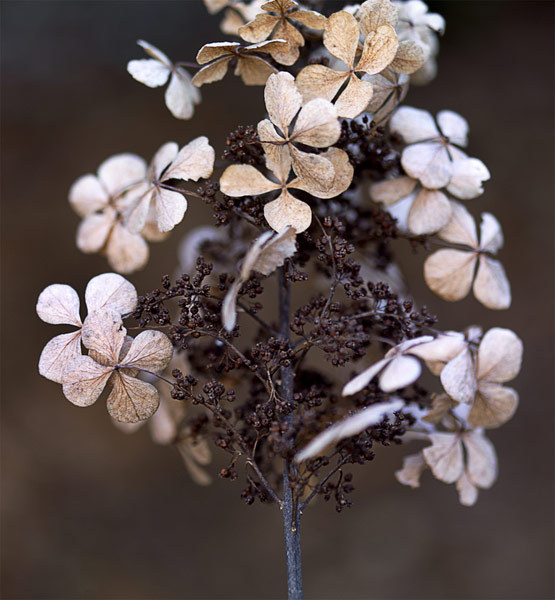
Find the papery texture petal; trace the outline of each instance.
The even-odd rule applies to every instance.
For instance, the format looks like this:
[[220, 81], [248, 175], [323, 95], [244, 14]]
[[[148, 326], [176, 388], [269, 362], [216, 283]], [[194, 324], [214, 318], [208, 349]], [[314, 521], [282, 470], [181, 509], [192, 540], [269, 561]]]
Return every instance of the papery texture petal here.
[[293, 132], [290, 140], [318, 148], [328, 147], [337, 142], [341, 133], [341, 127], [337, 117], [337, 112], [334, 106], [328, 101], [321, 98], [317, 98], [304, 105], [298, 115]]
[[342, 396], [349, 396], [357, 393], [366, 387], [375, 376], [379, 373], [390, 363], [391, 359], [389, 358], [384, 358], [369, 367], [363, 371], [343, 387]]
[[236, 302], [238, 293], [244, 280], [239, 278], [230, 287], [224, 299], [222, 306], [222, 323], [225, 329], [230, 332], [234, 329], [237, 319], [237, 315]]
[[261, 85], [265, 84], [270, 75], [277, 73], [277, 69], [263, 59], [257, 56], [248, 56], [244, 55], [239, 58], [234, 72], [236, 76], [241, 76], [243, 83], [250, 86]]
[[474, 399], [477, 387], [476, 370], [470, 351], [466, 346], [457, 356], [447, 363], [440, 376], [441, 382], [445, 390], [456, 402], [469, 403]]
[[159, 373], [169, 364], [173, 354], [173, 347], [168, 337], [160, 331], [148, 330], [141, 333], [134, 339], [128, 352], [125, 357], [123, 365], [130, 368], [145, 369], [152, 372]]
[[278, 16], [265, 13], [258, 13], [254, 20], [240, 27], [238, 33], [242, 39], [250, 43], [257, 43], [267, 39], [275, 28], [280, 19]]
[[424, 264], [424, 274], [425, 280], [430, 289], [444, 299], [450, 301], [456, 301], [465, 297], [470, 290], [472, 282], [476, 260], [476, 256], [472, 253], [449, 249], [442, 249], [434, 253], [427, 258]]
[[406, 143], [410, 144], [427, 140], [432, 138], [436, 138], [439, 134], [436, 124], [431, 114], [427, 111], [406, 106], [402, 106], [393, 114], [389, 122], [390, 130], [400, 135]]
[[285, 259], [290, 257], [296, 253], [296, 231], [291, 227], [287, 227], [271, 238], [264, 244], [253, 265], [252, 269], [266, 276], [270, 275], [274, 271], [280, 266], [284, 264]]
[[40, 356], [39, 363], [39, 373], [44, 377], [50, 380], [58, 383], [62, 383], [62, 377], [65, 366], [77, 356], [81, 354], [81, 347], [80, 343], [81, 337], [81, 331], [59, 335], [51, 339], [44, 348]]
[[351, 119], [354, 118], [363, 112], [371, 99], [373, 91], [371, 83], [360, 79], [354, 74], [349, 77], [347, 86], [339, 96], [335, 103], [335, 106], [338, 116]]
[[270, 76], [267, 81], [264, 93], [265, 102], [270, 120], [281, 129], [282, 133], [287, 137], [289, 126], [295, 116], [301, 108], [303, 99], [295, 84], [295, 78], [290, 74], [286, 72], [280, 72]]
[[204, 136], [200, 136], [190, 142], [181, 149], [163, 176], [163, 181], [174, 179], [178, 179], [188, 181], [197, 181], [201, 178], [209, 178], [213, 171], [215, 156], [215, 150], [210, 146], [208, 138]]
[[416, 358], [409, 356], [399, 355], [392, 360], [384, 369], [379, 379], [380, 388], [385, 392], [391, 392], [407, 386], [413, 383], [421, 375], [421, 367], [420, 363]]
[[462, 445], [458, 436], [450, 433], [433, 433], [428, 436], [432, 442], [432, 446], [428, 447], [423, 450], [424, 457], [428, 465], [436, 478], [446, 483], [453, 483], [463, 474], [463, 452]]
[[448, 152], [443, 144], [438, 142], [425, 142], [411, 145], [403, 150], [401, 159], [401, 163], [406, 173], [412, 177], [419, 179], [423, 186], [430, 189], [438, 189], [443, 187], [448, 184], [451, 176], [451, 163]]
[[479, 259], [479, 265], [473, 287], [473, 291], [476, 298], [488, 308], [493, 309], [500, 310], [509, 308], [511, 304], [511, 292], [510, 285], [502, 265], [499, 261], [481, 255]]
[[150, 56], [153, 58], [169, 67], [171, 66], [171, 62], [167, 55], [157, 48], [151, 44], [143, 40], [137, 40], [137, 44]]
[[399, 44], [396, 33], [392, 27], [388, 25], [382, 25], [375, 30], [369, 33], [364, 42], [362, 53], [355, 69], [357, 71], [363, 71], [370, 75], [379, 73], [385, 69], [389, 64], [397, 64], [394, 60], [398, 52]]
[[489, 330], [484, 336], [481, 342], [478, 350], [477, 365], [477, 377], [481, 380], [485, 380], [489, 382], [502, 383], [512, 380], [517, 376], [520, 370], [521, 366], [523, 351], [523, 344], [520, 338], [512, 331], [508, 329], [495, 327]]
[[107, 408], [111, 417], [118, 421], [126, 423], [135, 423], [149, 418], [156, 412], [159, 402], [158, 392], [155, 387], [150, 384], [133, 377], [131, 377], [122, 372], [117, 372], [113, 388], [107, 400]]
[[395, 203], [407, 196], [414, 190], [417, 182], [416, 180], [406, 176], [402, 176], [394, 179], [382, 181], [377, 183], [371, 184], [369, 189], [372, 200], [382, 203], [387, 206]]
[[188, 205], [187, 199], [180, 193], [160, 187], [156, 187], [153, 195], [155, 204], [156, 216], [156, 220], [158, 228], [161, 232], [165, 232], [169, 231], [182, 221]]
[[438, 231], [447, 225], [451, 217], [452, 211], [451, 204], [445, 195], [441, 191], [435, 190], [422, 189], [416, 196], [408, 215], [408, 226], [410, 231], [417, 235], [430, 234]]
[[288, 66], [293, 65], [298, 59], [300, 55], [300, 47], [304, 46], [304, 38], [300, 32], [290, 23], [286, 20], [281, 20], [273, 36], [275, 39], [279, 39], [287, 41], [289, 45], [288, 47], [281, 47], [271, 50], [270, 53], [273, 59], [280, 64]]
[[67, 399], [75, 405], [83, 407], [92, 405], [98, 398], [102, 392], [112, 372], [112, 367], [100, 365], [88, 356], [81, 355], [73, 358], [65, 367], [62, 374], [63, 392]]
[[297, 76], [296, 81], [298, 88], [302, 94], [304, 102], [307, 102], [316, 98], [322, 98], [331, 102], [343, 84], [349, 76], [349, 71], [338, 71], [323, 65], [309, 65], [303, 68]]
[[330, 161], [334, 168], [334, 177], [330, 187], [324, 186], [317, 187], [314, 181], [308, 182], [297, 179], [289, 183], [288, 186], [294, 188], [304, 190], [313, 195], [319, 198], [334, 198], [348, 189], [353, 179], [354, 169], [350, 162], [348, 154], [339, 148], [332, 147], [320, 155]]
[[197, 87], [200, 87], [204, 84], [212, 83], [223, 79], [227, 72], [229, 66], [229, 62], [232, 60], [233, 56], [225, 56], [205, 66], [196, 73], [192, 79], [192, 83]]
[[490, 174], [483, 162], [475, 158], [466, 158], [468, 159], [457, 160], [453, 162], [451, 179], [446, 188], [449, 193], [460, 199], [466, 200], [476, 198], [484, 192], [482, 183], [490, 178]]
[[168, 78], [170, 71], [167, 65], [164, 64], [155, 59], [140, 59], [128, 61], [127, 70], [134, 79], [152, 88], [158, 87], [164, 85]]
[[478, 248], [478, 243], [477, 239], [476, 226], [474, 219], [463, 205], [457, 202], [452, 202], [452, 214], [449, 223], [440, 231], [439, 236], [446, 241], [458, 244], [463, 244], [474, 248]]
[[386, 24], [393, 27], [397, 24], [398, 16], [398, 9], [393, 3], [388, 0], [367, 0], [361, 4], [357, 14], [361, 29], [364, 35], [376, 30], [380, 26]]
[[397, 73], [406, 74], [411, 74], [417, 71], [425, 63], [426, 55], [423, 46], [417, 42], [405, 40], [401, 42], [398, 46], [397, 52], [394, 59], [391, 61], [390, 68]]
[[116, 272], [127, 274], [138, 270], [144, 267], [148, 260], [149, 254], [148, 245], [139, 234], [132, 233], [120, 223], [116, 223], [108, 240], [105, 251], [109, 264]]
[[85, 301], [89, 312], [107, 308], [114, 310], [122, 315], [134, 311], [137, 304], [137, 293], [135, 287], [130, 282], [120, 275], [113, 273], [106, 273], [93, 277], [88, 284], [85, 293]]
[[468, 418], [469, 424], [474, 427], [496, 428], [502, 425], [512, 418], [515, 413], [518, 406], [518, 394], [514, 389], [503, 386], [499, 384], [486, 382], [481, 381], [471, 409]]
[[44, 322], [52, 324], [68, 324], [80, 327], [81, 323], [79, 312], [80, 303], [78, 294], [73, 288], [68, 285], [62, 284], [52, 284], [44, 289], [39, 296], [36, 307], [36, 311], [38, 315]]
[[459, 500], [462, 505], [467, 506], [472, 506], [476, 503], [478, 496], [478, 490], [476, 486], [471, 482], [465, 470], [459, 478], [456, 483], [456, 488], [458, 492], [459, 496]]
[[117, 364], [126, 335], [126, 330], [123, 326], [122, 320], [120, 314], [115, 310], [108, 308], [102, 308], [89, 313], [83, 324], [82, 333], [82, 340], [83, 344], [87, 349], [95, 351], [107, 358], [113, 366]]
[[94, 214], [84, 218], [79, 225], [76, 236], [76, 245], [83, 253], [95, 253], [101, 250], [104, 246], [115, 221], [115, 211], [111, 209], [107, 209], [101, 213]]
[[467, 144], [467, 139], [469, 127], [467, 122], [463, 117], [452, 111], [448, 110], [443, 110], [438, 113], [437, 120], [439, 126], [443, 134], [449, 138], [450, 143], [465, 147]]
[[347, 66], [352, 67], [354, 63], [355, 56], [357, 49], [360, 35], [359, 26], [355, 18], [350, 14], [344, 11], [338, 11], [330, 16], [327, 21], [324, 32], [323, 42], [328, 51], [334, 56], [344, 62]]
[[322, 154], [316, 154], [308, 153], [298, 150], [295, 146], [289, 145], [292, 161], [292, 168], [299, 179], [303, 181], [303, 185], [308, 189], [313, 189], [317, 191], [329, 190], [333, 187], [335, 175], [335, 171], [333, 163]]
[[230, 55], [234, 55], [235, 51], [241, 44], [238, 42], [213, 42], [205, 45], [198, 51], [196, 59], [199, 64], [205, 64], [213, 60]]
[[462, 437], [463, 443], [466, 449], [467, 455], [467, 465], [466, 470], [469, 478], [474, 485], [484, 489], [491, 487], [497, 478], [497, 459], [495, 449], [493, 445], [481, 432], [473, 431], [468, 431]]
[[192, 83], [190, 75], [184, 70], [178, 67], [174, 71], [171, 76], [170, 83], [165, 93], [165, 102], [167, 107], [174, 116], [179, 119], [190, 119], [194, 111], [194, 104], [200, 103], [200, 94], [198, 90]]
[[280, 188], [279, 184], [273, 182], [269, 180], [253, 166], [249, 165], [231, 165], [225, 170], [220, 179], [220, 189], [225, 195], [233, 197], [239, 197], [249, 195], [261, 195]]
[[268, 203], [264, 206], [264, 215], [269, 225], [277, 232], [281, 232], [285, 227], [290, 226], [294, 228], [297, 233], [304, 231], [309, 227], [312, 219], [312, 211], [310, 207], [307, 203], [296, 198], [284, 190], [282, 194], [275, 200]]

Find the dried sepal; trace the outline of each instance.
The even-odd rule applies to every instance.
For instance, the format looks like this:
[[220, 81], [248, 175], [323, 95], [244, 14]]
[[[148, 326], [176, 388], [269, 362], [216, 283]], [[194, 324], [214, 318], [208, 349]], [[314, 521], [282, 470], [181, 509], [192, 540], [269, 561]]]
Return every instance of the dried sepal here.
[[153, 385], [130, 376], [120, 371], [115, 373], [115, 379], [112, 390], [107, 400], [107, 408], [109, 413], [112, 418], [120, 422], [127, 423], [134, 423], [148, 419], [156, 412], [159, 404], [159, 399], [158, 392]]

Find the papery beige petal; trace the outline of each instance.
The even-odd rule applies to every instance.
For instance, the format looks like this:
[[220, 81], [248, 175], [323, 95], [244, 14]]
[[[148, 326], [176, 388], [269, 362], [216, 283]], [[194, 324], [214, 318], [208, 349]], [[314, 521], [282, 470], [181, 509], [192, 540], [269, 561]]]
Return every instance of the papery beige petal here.
[[243, 40], [252, 43], [256, 43], [267, 39], [280, 20], [278, 16], [265, 13], [259, 13], [254, 20], [246, 24], [239, 28], [238, 33]]
[[192, 455], [190, 446], [191, 442], [187, 439], [177, 443], [176, 446], [192, 479], [197, 485], [206, 486], [212, 484], [212, 477], [203, 469], [195, 461]]
[[416, 180], [406, 176], [402, 176], [391, 180], [387, 180], [372, 184], [371, 184], [369, 189], [371, 200], [382, 203], [387, 206], [395, 203], [407, 196], [414, 190], [417, 182]]
[[503, 235], [500, 223], [495, 217], [495, 216], [489, 213], [483, 213], [480, 228], [480, 248], [484, 251], [495, 254], [502, 247], [504, 242]]
[[414, 383], [421, 373], [421, 367], [420, 363], [416, 358], [409, 356], [399, 355], [392, 360], [384, 369], [379, 379], [380, 388], [385, 392], [391, 392], [402, 388]]
[[225, 56], [204, 67], [197, 72], [192, 79], [192, 83], [197, 87], [200, 87], [204, 84], [212, 83], [223, 79], [227, 72], [229, 64], [233, 57], [234, 56]]
[[427, 111], [410, 107], [402, 106], [394, 113], [389, 122], [390, 130], [400, 135], [406, 143], [410, 144], [430, 139], [435, 138], [439, 135], [439, 131], [431, 114]]
[[244, 84], [249, 86], [264, 85], [269, 77], [272, 73], [277, 73], [277, 69], [263, 59], [256, 56], [241, 56], [238, 61], [234, 73], [242, 78]]
[[267, 166], [277, 177], [282, 184], [286, 184], [291, 168], [291, 154], [282, 137], [278, 135], [273, 124], [267, 119], [258, 123], [257, 129], [266, 157]]
[[360, 35], [359, 26], [355, 18], [347, 12], [343, 11], [339, 11], [331, 15], [328, 19], [324, 31], [323, 42], [328, 51], [334, 56], [342, 61], [349, 67], [353, 67], [355, 56], [357, 50]]
[[141, 235], [132, 233], [119, 222], [116, 223], [108, 240], [105, 251], [109, 264], [115, 271], [125, 274], [134, 272], [144, 267], [148, 261], [149, 253], [148, 246]]
[[192, 83], [190, 75], [183, 69], [177, 67], [172, 74], [169, 85], [165, 93], [165, 102], [167, 107], [174, 116], [179, 119], [190, 119], [194, 111], [194, 104], [200, 103], [200, 95], [198, 90]]
[[411, 145], [403, 150], [401, 159], [401, 163], [406, 173], [412, 177], [419, 179], [423, 186], [430, 189], [438, 189], [443, 187], [448, 184], [451, 176], [451, 162], [446, 148], [442, 143], [436, 142], [425, 142]]
[[420, 478], [427, 466], [422, 453], [415, 454], [404, 457], [402, 469], [396, 471], [395, 474], [396, 478], [401, 484], [416, 488], [420, 487]]
[[198, 51], [196, 59], [199, 64], [205, 64], [211, 61], [230, 55], [235, 55], [235, 51], [241, 44], [237, 42], [213, 42], [205, 45]]
[[335, 107], [329, 102], [321, 98], [317, 98], [304, 105], [299, 113], [290, 140], [318, 148], [322, 148], [330, 146], [336, 143], [341, 133], [341, 127], [337, 117], [337, 113]]
[[212, 174], [214, 165], [215, 155], [214, 149], [210, 146], [208, 138], [204, 136], [200, 136], [183, 147], [179, 152], [164, 175], [162, 181], [166, 181], [172, 179], [178, 179], [188, 181], [197, 181], [201, 178], [208, 178]]
[[127, 71], [134, 79], [152, 88], [158, 87], [164, 85], [168, 78], [170, 71], [167, 65], [164, 64], [155, 59], [140, 59], [129, 61], [127, 65]]
[[89, 282], [86, 288], [85, 295], [85, 301], [89, 312], [107, 308], [114, 310], [122, 315], [131, 312], [136, 308], [137, 302], [137, 293], [135, 287], [130, 282], [120, 275], [113, 273], [106, 273], [94, 277]]
[[302, 97], [295, 84], [295, 78], [290, 74], [286, 72], [279, 72], [269, 77], [265, 87], [264, 96], [266, 107], [270, 120], [281, 129], [283, 135], [287, 136], [290, 124], [302, 106]]
[[265, 231], [255, 239], [246, 254], [241, 264], [240, 275], [240, 279], [244, 281], [250, 277], [252, 272], [265, 244], [274, 237], [274, 232], [270, 231]]
[[463, 205], [457, 202], [452, 202], [452, 213], [451, 218], [447, 226], [440, 231], [439, 236], [446, 241], [458, 244], [463, 244], [474, 248], [478, 247], [476, 228], [474, 219]]
[[468, 417], [469, 424], [474, 427], [496, 428], [502, 425], [512, 418], [515, 413], [518, 406], [518, 394], [514, 389], [506, 387], [496, 383], [483, 382], [479, 382], [478, 390]]
[[482, 183], [490, 178], [490, 174], [487, 168], [482, 161], [474, 158], [466, 158], [468, 159], [457, 160], [453, 162], [451, 179], [446, 189], [449, 193], [458, 198], [465, 200], [476, 198], [484, 192]]
[[301, 23], [308, 28], [320, 31], [326, 27], [327, 18], [316, 11], [308, 10], [297, 10], [288, 14], [287, 17]]
[[508, 329], [495, 327], [489, 330], [484, 336], [481, 342], [478, 350], [477, 365], [477, 377], [481, 380], [498, 383], [503, 383], [514, 379], [519, 373], [521, 366], [523, 351], [523, 344], [520, 338], [512, 331]]
[[423, 46], [413, 41], [402, 41], [399, 45], [394, 60], [391, 62], [390, 67], [395, 72], [403, 74], [412, 74], [422, 67], [425, 61], [426, 57]]
[[169, 231], [182, 221], [188, 205], [187, 199], [180, 193], [157, 186], [153, 194], [156, 213], [156, 220], [158, 228], [161, 232], [165, 232]]
[[270, 275], [274, 271], [279, 267], [283, 265], [286, 259], [294, 255], [296, 251], [296, 232], [293, 227], [288, 227], [278, 233], [265, 243], [261, 251], [253, 265], [252, 269], [266, 276]]
[[269, 180], [251, 165], [231, 165], [225, 170], [220, 179], [220, 189], [225, 195], [233, 197], [238, 197], [250, 195], [258, 195], [267, 193], [273, 190], [279, 189], [280, 185]]
[[424, 274], [425, 280], [430, 289], [444, 299], [450, 301], [456, 301], [465, 297], [470, 290], [472, 282], [476, 260], [474, 253], [448, 249], [442, 249], [434, 253], [427, 258], [424, 264]]
[[304, 46], [304, 38], [300, 32], [287, 20], [281, 20], [273, 36], [274, 38], [284, 40], [288, 42], [288, 47], [283, 48], [281, 47], [269, 52], [274, 60], [282, 65], [291, 66], [297, 61], [300, 55], [300, 47]]
[[356, 75], [352, 74], [349, 79], [347, 86], [340, 94], [335, 103], [337, 114], [340, 117], [351, 119], [356, 117], [362, 113], [366, 108], [372, 96], [373, 91], [371, 83], [360, 79]]
[[115, 211], [109, 207], [101, 213], [94, 214], [84, 218], [79, 225], [76, 237], [76, 245], [83, 253], [95, 253], [99, 251], [103, 248], [114, 224], [115, 220]]
[[452, 209], [451, 204], [445, 195], [441, 191], [435, 190], [430, 190], [423, 188], [416, 196], [409, 212], [408, 217], [408, 226], [410, 231], [417, 235], [431, 234], [438, 231], [447, 225], [451, 217]]
[[[239, 36], [239, 28], [246, 24], [245, 19], [234, 10], [230, 8], [225, 11], [224, 17], [220, 23], [220, 29], [224, 34], [232, 36]], [[233, 8], [237, 8], [237, 4], [236, 6]]]
[[126, 214], [124, 223], [126, 231], [127, 231], [131, 234], [138, 234], [145, 226], [149, 213], [154, 205], [152, 202], [155, 194], [155, 188], [149, 188], [146, 193], [131, 206], [129, 208]]
[[308, 189], [323, 190], [330, 190], [333, 185], [335, 174], [333, 163], [321, 154], [313, 154], [304, 152], [299, 150], [294, 146], [290, 146], [290, 150], [292, 159], [292, 168], [299, 179], [303, 181], [303, 185]]
[[452, 111], [448, 110], [442, 110], [437, 115], [437, 120], [439, 127], [444, 135], [449, 139], [450, 143], [460, 146], [466, 146], [469, 127], [467, 122], [463, 117]]
[[169, 67], [172, 64], [170, 60], [167, 55], [162, 52], [162, 51], [151, 44], [143, 40], [137, 40], [137, 44], [150, 56], [153, 58]]
[[478, 496], [478, 490], [476, 486], [471, 482], [465, 470], [459, 478], [456, 483], [456, 488], [458, 492], [459, 496], [459, 500], [462, 505], [467, 506], [472, 506], [476, 503]]
[[497, 477], [497, 459], [495, 449], [493, 445], [482, 433], [475, 431], [468, 431], [463, 434], [462, 439], [467, 452], [466, 471], [471, 482], [475, 485], [481, 488], [486, 489], [492, 486]]
[[129, 368], [144, 369], [156, 373], [161, 372], [169, 363], [173, 354], [173, 347], [168, 337], [160, 331], [148, 330], [141, 333], [134, 339], [122, 365]]
[[264, 205], [264, 215], [268, 223], [276, 232], [280, 232], [288, 226], [293, 227], [298, 234], [304, 231], [309, 227], [312, 219], [312, 210], [308, 204], [294, 197], [285, 190], [282, 194], [275, 200]]
[[155, 207], [151, 202], [144, 227], [140, 232], [141, 237], [150, 242], [159, 242], [163, 241], [169, 237], [170, 232], [160, 232], [157, 224]]
[[389, 25], [393, 27], [397, 24], [398, 16], [398, 9], [393, 3], [388, 0], [367, 0], [361, 4], [357, 14], [361, 29], [364, 35], [368, 35], [369, 32], [374, 31], [379, 27], [383, 25]]
[[396, 346], [392, 348], [386, 353], [386, 357], [393, 357], [403, 353], [413, 352], [414, 349], [420, 346], [428, 343], [434, 340], [433, 336], [429, 335], [424, 335], [416, 338], [408, 339], [402, 342]]
[[474, 399], [477, 387], [476, 372], [476, 368], [469, 349], [466, 346], [457, 356], [447, 363], [440, 376], [441, 382], [445, 390], [456, 402], [469, 403]]
[[447, 332], [440, 335], [428, 343], [420, 344], [410, 349], [410, 353], [428, 362], [436, 362], [440, 361], [446, 363], [453, 359], [468, 346], [463, 334], [456, 332]]
[[422, 420], [428, 423], [435, 424], [439, 424], [448, 414], [450, 410], [456, 406], [456, 405], [447, 394], [433, 394], [432, 406]]
[[40, 356], [39, 363], [39, 373], [44, 377], [50, 380], [58, 383], [62, 383], [62, 379], [63, 371], [66, 365], [77, 356], [81, 354], [81, 347], [80, 343], [81, 335], [81, 331], [59, 335], [51, 339], [44, 348]]
[[446, 483], [453, 483], [463, 474], [463, 449], [458, 435], [449, 433], [433, 433], [428, 436], [432, 442], [432, 446], [428, 447], [423, 450], [424, 457], [428, 465], [436, 478]]
[[327, 159], [333, 164], [334, 170], [334, 177], [330, 187], [321, 186], [317, 187], [313, 181], [307, 183], [299, 179], [296, 179], [287, 185], [291, 188], [302, 189], [319, 198], [332, 198], [338, 196], [349, 188], [353, 178], [354, 168], [350, 162], [348, 154], [341, 149], [332, 147], [320, 155]]
[[84, 321], [82, 331], [82, 341], [84, 346], [88, 349], [99, 353], [111, 361], [112, 366], [117, 364], [127, 331], [123, 325], [120, 314], [115, 310], [108, 308], [102, 308], [89, 313]]
[[329, 101], [333, 100], [339, 90], [349, 76], [349, 71], [337, 71], [323, 65], [309, 65], [303, 68], [297, 76], [296, 81], [297, 86], [301, 93], [305, 102], [318, 98], [322, 98]]
[[[175, 441], [179, 430], [178, 426], [185, 415], [186, 410], [183, 402], [167, 398], [160, 392], [160, 404], [158, 409], [149, 422], [150, 432], [153, 442], [162, 445], [169, 445]], [[166, 390], [169, 386], [162, 388]]]
[[36, 311], [41, 320], [47, 323], [54, 324], [70, 324], [81, 328], [81, 321], [79, 313], [80, 302], [78, 294], [73, 288], [68, 285], [62, 284], [52, 284], [44, 289], [39, 296], [36, 307]]
[[298, 3], [294, 0], [270, 0], [272, 1], [266, 2], [261, 6], [263, 10], [271, 12], [284, 13], [290, 9], [298, 7]]
[[155, 387], [150, 384], [133, 377], [131, 377], [122, 372], [117, 372], [113, 388], [107, 400], [107, 408], [111, 417], [118, 421], [126, 423], [133, 423], [147, 419], [155, 413], [158, 407], [159, 401], [158, 393]]
[[93, 359], [88, 356], [81, 355], [73, 358], [70, 362], [66, 364], [62, 374], [63, 392], [67, 399], [75, 405], [84, 407], [92, 405], [98, 398], [104, 389], [112, 371], [111, 367], [98, 364]]
[[109, 201], [109, 196], [98, 178], [91, 174], [80, 177], [70, 188], [69, 197], [69, 201], [73, 209], [79, 216], [84, 217], [94, 214], [97, 211], [106, 207]]
[[150, 180], [159, 180], [167, 167], [174, 161], [178, 154], [179, 150], [177, 143], [173, 142], [167, 142], [158, 149], [153, 158], [149, 167], [148, 175]]
[[384, 358], [367, 368], [345, 385], [342, 391], [342, 396], [349, 396], [357, 393], [366, 387], [375, 376], [379, 373], [390, 363], [391, 359], [387, 358]]
[[394, 65], [398, 54], [399, 43], [394, 29], [388, 25], [382, 25], [375, 31], [370, 32], [365, 40], [361, 56], [355, 70], [358, 71], [363, 71], [370, 75], [379, 73], [394, 61]]
[[502, 265], [499, 261], [481, 255], [479, 259], [479, 265], [473, 287], [474, 296], [485, 306], [490, 309], [501, 310], [509, 308], [511, 304], [511, 292], [510, 285]]

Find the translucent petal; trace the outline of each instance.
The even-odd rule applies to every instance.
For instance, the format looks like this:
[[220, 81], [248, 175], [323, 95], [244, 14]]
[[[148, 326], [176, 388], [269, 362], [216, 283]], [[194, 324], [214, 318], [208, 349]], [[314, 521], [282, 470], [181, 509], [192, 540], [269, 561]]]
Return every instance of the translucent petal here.
[[114, 310], [122, 315], [133, 311], [137, 304], [137, 293], [135, 287], [130, 282], [120, 275], [113, 273], [106, 273], [93, 277], [88, 284], [85, 293], [85, 299], [88, 311], [91, 312], [102, 309], [107, 308]]
[[79, 313], [80, 302], [77, 292], [69, 286], [64, 284], [52, 284], [44, 289], [39, 296], [36, 307], [36, 311], [38, 315], [44, 322], [52, 324], [70, 324], [81, 328], [81, 321]]

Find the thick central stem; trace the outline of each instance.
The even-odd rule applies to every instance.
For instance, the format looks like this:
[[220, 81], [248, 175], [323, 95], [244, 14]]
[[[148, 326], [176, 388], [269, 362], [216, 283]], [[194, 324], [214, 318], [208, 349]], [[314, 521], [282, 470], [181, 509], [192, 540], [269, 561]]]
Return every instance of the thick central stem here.
[[[285, 541], [288, 587], [288, 600], [302, 600], [302, 577], [300, 531], [300, 510], [293, 493], [290, 483], [290, 473], [291, 465], [288, 459], [283, 459], [283, 518]], [[285, 277], [285, 271], [283, 267], [279, 269], [278, 283], [279, 287], [279, 326], [281, 337], [289, 342], [290, 314], [290, 288], [289, 283]], [[281, 368], [281, 382], [280, 391], [283, 400], [288, 403], [293, 403], [293, 371], [292, 364]], [[291, 420], [292, 415], [286, 419]]]

